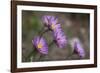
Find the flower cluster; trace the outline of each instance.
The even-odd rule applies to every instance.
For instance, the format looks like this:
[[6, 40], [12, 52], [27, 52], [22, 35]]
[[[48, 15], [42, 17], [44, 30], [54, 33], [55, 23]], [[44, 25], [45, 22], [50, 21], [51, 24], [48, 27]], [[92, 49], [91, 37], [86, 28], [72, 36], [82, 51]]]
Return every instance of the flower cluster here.
[[[64, 48], [67, 44], [68, 40], [67, 37], [64, 32], [62, 28], [60, 23], [58, 22], [58, 18], [54, 16], [46, 15], [42, 17], [43, 25], [44, 23], [45, 27], [47, 27], [48, 30], [52, 32], [53, 40], [54, 43], [60, 48]], [[43, 36], [38, 36], [36, 37], [32, 40], [32, 42], [34, 47], [42, 54], [48, 54], [48, 45], [44, 37], [43, 39]], [[74, 47], [71, 47], [75, 50], [73, 51], [78, 54], [81, 58], [85, 57], [85, 53], [83, 47], [81, 45], [80, 41], [76, 39], [73, 39], [72, 42], [72, 44], [70, 44]]]
[[62, 24], [58, 23], [58, 19], [56, 17], [52, 16], [44, 16], [43, 19], [44, 24], [51, 30], [52, 30], [53, 34], [53, 37], [55, 42], [59, 48], [64, 48], [65, 47], [67, 43], [67, 39], [61, 27], [61, 25]]

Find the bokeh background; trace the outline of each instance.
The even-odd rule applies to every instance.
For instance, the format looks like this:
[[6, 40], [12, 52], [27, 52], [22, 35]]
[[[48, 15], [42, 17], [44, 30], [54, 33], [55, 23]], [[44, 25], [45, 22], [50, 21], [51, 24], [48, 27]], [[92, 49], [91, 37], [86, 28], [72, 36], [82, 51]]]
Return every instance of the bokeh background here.
[[[89, 59], [90, 57], [90, 47], [89, 42], [90, 44], [89, 35], [89, 23], [90, 25], [89, 20], [90, 20], [89, 16], [91, 15], [84, 13], [72, 13], [54, 12], [38, 11], [29, 11], [23, 10], [22, 13], [22, 62], [27, 62], [48, 61], [52, 61], [69, 60], [78, 60]], [[49, 51], [48, 55], [42, 55], [37, 51], [36, 53], [32, 52], [34, 53], [30, 53], [35, 49], [32, 44], [32, 40], [35, 36], [39, 36], [38, 35], [43, 29], [44, 25], [42, 20], [42, 16], [44, 16], [45, 15], [52, 15], [57, 17], [59, 21], [59, 23], [61, 23], [62, 28], [65, 34], [68, 38], [69, 40], [75, 37], [76, 37], [80, 40], [82, 44], [86, 54], [84, 58], [80, 59], [78, 55], [77, 54], [73, 54], [72, 55], [73, 51], [70, 44], [67, 45], [66, 48], [62, 49], [58, 48], [55, 44], [53, 44], [49, 47]], [[48, 44], [52, 42], [53, 39], [51, 35], [53, 33], [49, 32], [43, 35], [47, 41]]]

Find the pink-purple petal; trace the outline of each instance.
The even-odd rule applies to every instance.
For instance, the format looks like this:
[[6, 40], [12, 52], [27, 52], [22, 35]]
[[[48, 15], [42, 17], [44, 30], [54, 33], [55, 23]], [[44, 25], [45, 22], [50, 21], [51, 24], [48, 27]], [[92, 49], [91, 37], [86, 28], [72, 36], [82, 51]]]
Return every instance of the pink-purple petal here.
[[81, 57], [79, 58], [84, 58], [85, 56], [85, 51], [79, 39], [77, 38], [73, 38], [71, 42], [71, 45], [75, 53], [76, 53]]
[[[38, 51], [42, 54], [48, 54], [48, 44], [47, 44], [45, 39], [42, 37], [35, 37], [32, 41], [32, 43]], [[42, 44], [42, 48], [38, 48], [38, 44], [41, 43]]]
[[75, 47], [76, 45], [75, 49], [78, 53], [81, 58], [83, 58], [85, 55], [84, 49], [83, 48], [79, 42], [76, 42]]
[[54, 25], [54, 26], [58, 23], [58, 19], [56, 17], [48, 15], [45, 15], [45, 17], [44, 15], [42, 19], [44, 24], [51, 30], [53, 30], [51, 26]]
[[61, 30], [63, 29], [57, 29], [53, 32], [54, 40], [55, 40], [58, 47], [60, 48], [64, 48], [67, 44], [67, 39], [63, 31]]

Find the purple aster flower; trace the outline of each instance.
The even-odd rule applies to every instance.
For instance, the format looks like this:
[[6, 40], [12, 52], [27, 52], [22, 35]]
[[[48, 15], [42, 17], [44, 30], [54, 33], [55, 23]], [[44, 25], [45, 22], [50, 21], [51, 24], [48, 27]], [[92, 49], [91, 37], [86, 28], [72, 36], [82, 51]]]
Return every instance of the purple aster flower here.
[[54, 40], [59, 48], [64, 48], [67, 44], [67, 39], [64, 33], [60, 27], [59, 29], [57, 29], [53, 32]]
[[55, 30], [57, 26], [58, 28], [60, 25], [58, 23], [58, 19], [57, 18], [53, 16], [46, 15], [44, 16], [43, 17], [43, 21], [46, 26], [51, 30]]
[[84, 58], [85, 56], [85, 51], [82, 46], [82, 45], [79, 40], [78, 38], [74, 38], [73, 40], [72, 38], [71, 44], [74, 51], [74, 53], [78, 54], [80, 57], [80, 58]]
[[45, 39], [42, 37], [38, 37], [40, 36], [36, 37], [32, 40], [32, 43], [37, 50], [42, 54], [48, 54], [48, 44], [47, 44]]

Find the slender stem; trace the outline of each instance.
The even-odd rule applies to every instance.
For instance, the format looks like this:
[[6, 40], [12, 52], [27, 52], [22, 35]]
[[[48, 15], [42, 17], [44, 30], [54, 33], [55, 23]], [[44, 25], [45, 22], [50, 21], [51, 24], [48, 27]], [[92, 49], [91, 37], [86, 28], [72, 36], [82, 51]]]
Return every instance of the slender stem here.
[[74, 54], [76, 53], [73, 52], [67, 56], [67, 60], [68, 59]]
[[49, 31], [47, 28], [46, 30], [44, 30], [41, 34], [40, 32], [40, 37], [44, 36], [42, 35]]
[[53, 43], [54, 45], [54, 41], [52, 41], [49, 45], [49, 48]]
[[38, 60], [41, 60], [43, 57], [43, 55], [41, 53]]
[[39, 35], [44, 28], [43, 26], [39, 31], [38, 34]]
[[[31, 57], [36, 55], [37, 51], [35, 51], [36, 47], [34, 50], [32, 50], [26, 58], [26, 60], [30, 59]], [[49, 31], [49, 29], [45, 29], [45, 31], [43, 26], [39, 33], [38, 33], [40, 36], [40, 40], [43, 35], [44, 34]], [[50, 47], [53, 43], [53, 40], [49, 45]], [[41, 54], [39, 59], [43, 56]], [[41, 31], [42, 29], [43, 31], [42, 33]]]
[[[32, 50], [26, 58], [27, 61], [31, 56], [35, 56], [37, 52], [35, 49], [37, 48], [33, 49], [35, 50]], [[47, 29], [45, 30], [41, 33], [39, 31], [40, 35], [40, 39], [43, 35], [44, 34], [50, 30]], [[43, 28], [42, 29], [43, 31]]]
[[34, 55], [35, 57], [36, 51], [34, 47], [34, 51], [33, 49], [26, 58], [26, 60], [29, 60], [32, 55]]

